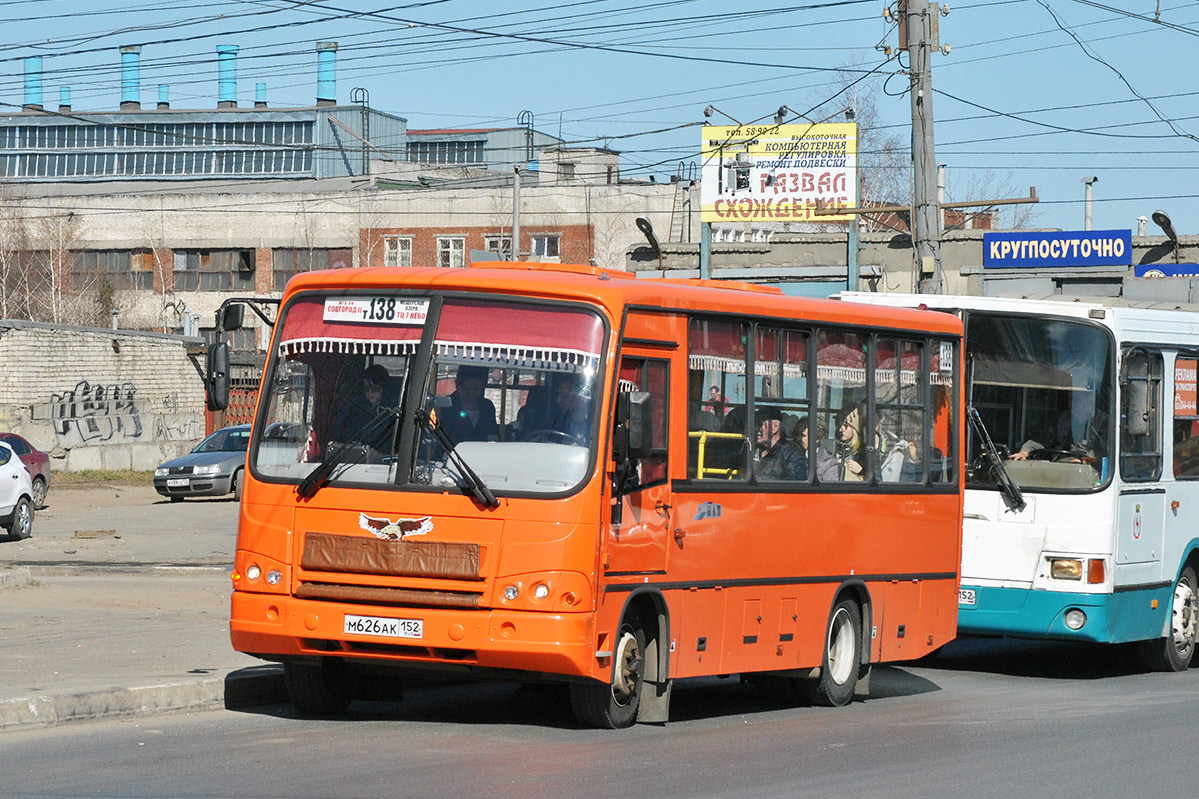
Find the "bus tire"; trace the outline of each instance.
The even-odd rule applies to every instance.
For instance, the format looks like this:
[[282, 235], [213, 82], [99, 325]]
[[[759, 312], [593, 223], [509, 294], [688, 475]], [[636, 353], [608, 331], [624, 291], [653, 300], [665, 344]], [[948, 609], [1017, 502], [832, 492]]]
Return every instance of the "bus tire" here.
[[323, 658], [317, 663], [287, 661], [284, 665], [284, 682], [289, 699], [301, 714], [319, 716], [335, 715], [344, 711], [354, 697], [349, 670], [342, 661], [330, 658]]
[[1170, 636], [1143, 642], [1142, 651], [1147, 666], [1154, 671], [1171, 672], [1181, 672], [1187, 669], [1195, 652], [1197, 633], [1199, 629], [1199, 584], [1193, 567], [1185, 566], [1174, 588], [1171, 604]]
[[805, 697], [811, 704], [829, 707], [839, 707], [847, 704], [852, 700], [861, 671], [861, 612], [857, 603], [852, 598], [838, 601], [830, 615], [820, 675], [816, 680], [806, 680], [801, 685]]
[[572, 710], [576, 720], [585, 725], [605, 729], [617, 729], [629, 727], [636, 721], [644, 683], [646, 635], [639, 621], [626, 619], [621, 626], [614, 655], [612, 680], [610, 684], [592, 680], [570, 684], [570, 694]]

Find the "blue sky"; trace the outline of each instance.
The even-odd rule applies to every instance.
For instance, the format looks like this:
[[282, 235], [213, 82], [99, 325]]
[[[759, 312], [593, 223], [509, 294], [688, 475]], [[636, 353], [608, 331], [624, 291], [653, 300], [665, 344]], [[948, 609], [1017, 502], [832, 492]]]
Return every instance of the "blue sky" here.
[[[338, 100], [349, 103], [351, 88], [366, 88], [372, 107], [407, 118], [410, 129], [515, 125], [521, 111], [533, 112], [536, 128], [580, 144], [619, 149], [625, 174], [666, 177], [699, 162], [701, 111], [710, 104], [719, 110], [712, 122], [769, 120], [781, 105], [818, 119], [837, 114], [847, 102], [838, 89], [855, 78], [859, 100], [875, 105], [881, 133], [908, 147], [910, 135], [905, 55], [896, 58], [897, 31], [884, 17], [885, 0], [742, 0], [736, 4], [711, 0], [414, 0], [192, 0], [0, 0], [0, 25], [6, 45], [0, 64], [0, 100], [10, 107], [22, 104], [22, 58], [44, 56], [44, 104], [56, 108], [59, 86], [70, 86], [74, 111], [116, 109], [120, 99], [119, 45], [142, 44], [142, 105], [153, 106], [158, 83], [169, 84], [173, 108], [213, 108], [217, 94], [215, 45], [238, 44], [238, 99], [252, 104], [255, 83], [264, 81], [271, 106], [311, 105], [316, 91], [316, 41], [338, 41]], [[1199, 234], [1199, 124], [1193, 75], [1199, 70], [1199, 1], [1127, 0], [1121, 4], [1068, 0], [965, 0], [940, 19], [940, 40], [951, 52], [932, 57], [937, 160], [946, 165], [949, 198], [963, 201], [1025, 196], [1034, 185], [1040, 198], [1028, 225], [1081, 230], [1085, 177], [1094, 177], [1094, 228], [1136, 230], [1136, 218], [1164, 208], [1181, 235]]]

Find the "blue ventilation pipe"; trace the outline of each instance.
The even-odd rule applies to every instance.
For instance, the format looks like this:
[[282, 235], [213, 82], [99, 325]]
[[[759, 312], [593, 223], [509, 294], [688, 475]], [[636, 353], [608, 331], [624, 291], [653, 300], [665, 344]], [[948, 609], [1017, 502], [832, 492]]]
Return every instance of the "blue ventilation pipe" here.
[[317, 105], [336, 105], [336, 52], [338, 46], [336, 42], [317, 42], [316, 47], [318, 58], [317, 93], [316, 98]]
[[59, 102], [59, 112], [69, 112], [71, 109], [71, 92], [69, 87], [60, 87], [59, 93], [60, 97]]
[[255, 84], [255, 107], [267, 107], [266, 92], [266, 84], [261, 82]]
[[166, 84], [158, 84], [158, 94], [157, 105], [158, 109], [170, 109], [169, 98], [169, 86]]
[[24, 59], [24, 108], [42, 110], [42, 56], [31, 56]]
[[133, 109], [140, 108], [140, 58], [141, 46], [134, 45], [120, 47], [122, 69], [121, 86], [122, 94], [120, 108], [125, 109]]
[[216, 49], [218, 60], [219, 79], [218, 84], [218, 108], [228, 108], [237, 107], [236, 90], [236, 55], [239, 49], [238, 45], [218, 45]]

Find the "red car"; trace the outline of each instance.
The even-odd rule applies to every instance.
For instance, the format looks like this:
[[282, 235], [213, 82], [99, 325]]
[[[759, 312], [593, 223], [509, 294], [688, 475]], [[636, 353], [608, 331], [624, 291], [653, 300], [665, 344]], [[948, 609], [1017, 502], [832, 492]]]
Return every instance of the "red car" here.
[[32, 482], [34, 507], [38, 509], [43, 508], [50, 483], [51, 473], [48, 453], [39, 450], [22, 437], [12, 433], [0, 433], [0, 441], [6, 442], [23, 463], [31, 478]]

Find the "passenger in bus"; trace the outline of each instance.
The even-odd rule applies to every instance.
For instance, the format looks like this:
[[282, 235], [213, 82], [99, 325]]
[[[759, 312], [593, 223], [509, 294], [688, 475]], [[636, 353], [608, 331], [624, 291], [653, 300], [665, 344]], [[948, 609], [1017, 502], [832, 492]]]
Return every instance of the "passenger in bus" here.
[[1107, 416], [1105, 412], [1096, 409], [1096, 395], [1092, 387], [1088, 386], [1083, 389], [1070, 392], [1072, 404], [1059, 412], [1053, 425], [1034, 439], [1030, 438], [1022, 445], [1020, 450], [1011, 454], [1008, 459], [1020, 461], [1036, 456], [1031, 454], [1042, 449], [1056, 454], [1053, 459], [1066, 462], [1082, 462], [1086, 459], [1106, 456], [1105, 431], [1107, 427]]
[[778, 408], [765, 408], [759, 415], [760, 422], [757, 434], [757, 444], [760, 454], [756, 474], [759, 480], [770, 481], [794, 481], [806, 479], [807, 471], [806, 457], [800, 447], [792, 440], [783, 435], [783, 415]]
[[590, 402], [582, 376], [576, 374], [559, 380], [555, 387], [554, 401], [550, 411], [550, 429], [578, 442], [585, 442], [589, 439], [591, 422], [590, 417]]
[[449, 397], [450, 405], [440, 417], [440, 425], [454, 443], [465, 441], [485, 441], [498, 439], [498, 428], [495, 408], [492, 402], [483, 396], [488, 373], [484, 366], [459, 366], [455, 379], [455, 390]]
[[[796, 424], [796, 439], [799, 443], [804, 459], [804, 476], [806, 480], [807, 469], [810, 462], [815, 461], [817, 479], [821, 482], [834, 481], [838, 479], [839, 464], [835, 456], [818, 443], [813, 447], [809, 441], [809, 416], [800, 416]], [[822, 441], [827, 433], [827, 424], [817, 417], [817, 442]]]
[[389, 394], [391, 380], [386, 368], [379, 364], [373, 364], [362, 373], [359, 386], [361, 393], [348, 401], [338, 416], [332, 440], [342, 442], [360, 442], [380, 451], [392, 426], [388, 423], [394, 418], [393, 409], [383, 404], [383, 397]]
[[835, 446], [838, 468], [837, 481], [865, 481], [866, 449], [862, 434], [862, 426], [865, 419], [865, 406], [862, 402], [847, 406], [840, 414]]
[[517, 416], [512, 425], [511, 433], [514, 440], [528, 440], [533, 433], [539, 430], [544, 430], [549, 427], [548, 390], [546, 386], [539, 385], [530, 387], [527, 391], [524, 402], [517, 412]]

